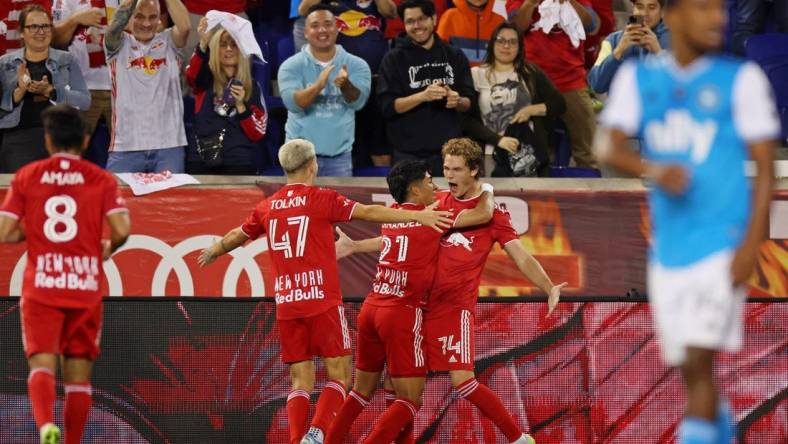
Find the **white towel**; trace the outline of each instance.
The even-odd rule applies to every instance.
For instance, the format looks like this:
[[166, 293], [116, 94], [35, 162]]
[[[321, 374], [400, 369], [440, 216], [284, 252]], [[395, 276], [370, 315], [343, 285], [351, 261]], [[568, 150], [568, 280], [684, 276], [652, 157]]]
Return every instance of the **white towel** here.
[[538, 10], [540, 15], [540, 20], [533, 26], [537, 30], [541, 29], [545, 33], [550, 33], [553, 28], [557, 25], [568, 35], [572, 44], [576, 49], [579, 45], [581, 40], [585, 40], [586, 36], [583, 24], [579, 16], [569, 1], [561, 3], [557, 0], [545, 0], [540, 5]]
[[215, 10], [211, 10], [206, 13], [207, 23], [207, 31], [209, 31], [217, 26], [221, 26], [224, 29], [233, 37], [241, 52], [245, 57], [255, 55], [265, 62], [259, 45], [256, 40], [253, 32], [251, 23], [247, 20], [234, 14]]

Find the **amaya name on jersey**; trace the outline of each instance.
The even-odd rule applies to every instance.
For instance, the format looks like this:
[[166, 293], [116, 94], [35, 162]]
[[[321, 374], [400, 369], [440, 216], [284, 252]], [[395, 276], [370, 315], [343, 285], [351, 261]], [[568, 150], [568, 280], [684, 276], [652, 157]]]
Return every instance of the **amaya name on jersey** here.
[[42, 175], [40, 181], [41, 184], [57, 185], [61, 186], [68, 185], [82, 185], [86, 183], [81, 172], [45, 171]]

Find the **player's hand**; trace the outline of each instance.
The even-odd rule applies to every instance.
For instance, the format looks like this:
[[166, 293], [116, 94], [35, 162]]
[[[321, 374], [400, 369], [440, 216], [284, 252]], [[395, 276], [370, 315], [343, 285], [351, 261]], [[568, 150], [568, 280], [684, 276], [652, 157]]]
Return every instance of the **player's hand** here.
[[681, 166], [673, 164], [667, 165], [650, 165], [647, 170], [646, 175], [649, 179], [653, 180], [659, 187], [671, 194], [675, 195], [679, 195], [685, 192], [689, 182], [689, 175], [686, 169]]
[[319, 75], [317, 80], [315, 84], [316, 84], [321, 91], [327, 86], [329, 78], [335, 67], [332, 63], [323, 69]]
[[339, 238], [335, 241], [335, 245], [337, 260], [351, 255], [355, 252], [355, 241], [348, 236], [338, 227], [336, 227], [335, 230]]
[[563, 282], [563, 283], [553, 286], [550, 290], [548, 294], [548, 311], [547, 316], [550, 316], [559, 301], [560, 297], [561, 289], [569, 284], [567, 282]]
[[348, 73], [347, 66], [343, 64], [337, 74], [333, 81], [335, 86], [340, 89], [347, 84], [349, 78]]
[[446, 89], [443, 85], [439, 84], [431, 84], [420, 93], [422, 102], [428, 102], [445, 99], [447, 93]]
[[112, 254], [111, 245], [111, 241], [107, 239], [103, 239], [101, 240], [102, 252], [102, 256], [104, 261], [108, 260], [111, 256]]
[[91, 27], [101, 27], [101, 22], [104, 16], [101, 9], [94, 7], [75, 13], [71, 19], [79, 25]]
[[423, 210], [416, 212], [415, 220], [421, 224], [421, 225], [432, 228], [439, 232], [447, 230], [453, 226], [453, 220], [451, 217], [451, 211], [441, 210], [435, 210], [439, 202], [435, 202]]
[[460, 97], [459, 93], [453, 90], [449, 87], [445, 85], [446, 95], [446, 109], [456, 109], [460, 101]]
[[732, 283], [734, 287], [738, 287], [746, 282], [752, 274], [756, 266], [758, 255], [758, 246], [752, 246], [747, 243], [743, 243], [736, 251], [731, 266], [731, 274], [733, 281]]
[[203, 250], [198, 258], [198, 263], [200, 267], [204, 267], [214, 262], [217, 256], [214, 252], [213, 246]]
[[662, 49], [657, 36], [652, 30], [645, 26], [643, 26], [643, 29], [639, 43], [641, 47], [645, 48], [648, 51], [653, 54], [659, 53]]

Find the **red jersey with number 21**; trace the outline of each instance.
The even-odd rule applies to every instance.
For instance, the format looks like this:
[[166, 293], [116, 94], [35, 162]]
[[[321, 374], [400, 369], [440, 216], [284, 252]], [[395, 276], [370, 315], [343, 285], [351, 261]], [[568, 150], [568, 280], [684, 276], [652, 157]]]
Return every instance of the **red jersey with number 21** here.
[[333, 223], [349, 221], [356, 202], [346, 198], [334, 190], [300, 184], [288, 184], [259, 204], [240, 228], [252, 240], [266, 233], [271, 260], [274, 270], [274, 293], [277, 306], [276, 319], [284, 320], [308, 317], [320, 314], [341, 304], [341, 298], [334, 240]]
[[109, 173], [75, 155], [60, 153], [28, 165], [19, 170], [12, 181], [11, 188], [0, 210], [0, 214], [24, 221], [27, 246], [27, 260], [21, 297], [47, 305], [65, 308], [77, 308], [88, 307], [101, 300], [101, 286], [103, 273], [101, 237], [105, 215], [126, 210], [124, 201], [119, 195], [116, 179]]
[[[486, 224], [450, 231], [441, 239], [438, 257], [436, 278], [430, 295], [426, 318], [433, 318], [449, 312], [464, 310], [474, 311], [482, 273], [489, 253], [496, 242], [503, 246], [510, 242], [519, 240], [516, 232], [512, 226], [509, 214], [503, 209], [496, 205], [491, 221]], [[455, 214], [462, 210], [473, 208], [477, 205], [479, 196], [464, 200], [457, 199], [448, 192], [440, 192], [438, 196], [441, 208], [453, 209]]]

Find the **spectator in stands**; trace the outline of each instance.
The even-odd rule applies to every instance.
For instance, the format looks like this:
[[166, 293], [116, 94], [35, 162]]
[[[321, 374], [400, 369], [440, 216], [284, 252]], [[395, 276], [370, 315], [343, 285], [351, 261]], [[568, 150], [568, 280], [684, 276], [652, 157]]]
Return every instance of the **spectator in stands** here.
[[[474, 126], [465, 126], [466, 130], [471, 129], [471, 136], [486, 144], [485, 170], [496, 176], [546, 176], [549, 170], [548, 145], [547, 119], [560, 117], [566, 109], [565, 100], [542, 70], [535, 65], [526, 61], [522, 47], [522, 36], [512, 24], [502, 23], [492, 33], [486, 49], [486, 55], [482, 65], [471, 69], [475, 89], [478, 93], [478, 104], [483, 124], [473, 131]], [[495, 170], [491, 169], [495, 153]], [[499, 147], [494, 152], [492, 147]]]
[[[165, 170], [181, 174], [184, 170], [184, 147], [187, 143], [183, 122], [183, 103], [180, 78], [181, 57], [179, 49], [185, 45], [190, 29], [188, 13], [181, 0], [166, 0], [167, 9], [174, 23], [174, 27], [158, 32], [160, 10], [157, 0], [125, 0], [114, 14], [105, 34], [105, 49], [113, 86], [113, 121], [107, 168], [114, 172], [160, 172]], [[124, 29], [131, 19], [131, 34], [125, 33]]]
[[[567, 109], [563, 119], [570, 138], [573, 159], [578, 167], [599, 168], [591, 149], [592, 142], [596, 126], [596, 122], [586, 76], [583, 42], [578, 37], [575, 28], [568, 32], [558, 25], [548, 33], [531, 26], [538, 23], [541, 17], [537, 9], [544, 0], [508, 0], [507, 9], [514, 15], [513, 20], [519, 31], [525, 33], [525, 44], [526, 58], [540, 67], [565, 98]], [[597, 34], [599, 27], [599, 20], [590, 5], [590, 0], [565, 0], [578, 16], [586, 36]]]
[[299, 14], [299, 7], [302, 0], [290, 0], [291, 4], [290, 13], [290, 18], [293, 19], [293, 31], [294, 47], [296, 51], [300, 51], [303, 46], [307, 43], [304, 36], [305, 18]]
[[630, 22], [634, 19], [634, 23], [629, 23], [626, 28], [609, 35], [602, 44], [602, 48], [595, 64], [588, 74], [588, 81], [592, 89], [598, 93], [607, 93], [614, 75], [625, 60], [632, 58], [642, 58], [650, 54], [656, 54], [669, 46], [669, 33], [662, 19], [663, 8], [665, 0], [633, 0], [634, 10]]
[[[206, 14], [210, 10], [214, 10], [232, 13], [248, 20], [248, 15], [246, 14], [247, 0], [183, 0], [187, 10], [191, 29], [196, 29], [200, 21]], [[187, 39], [186, 43], [183, 47], [182, 52], [185, 57], [190, 57], [198, 43], [199, 37], [196, 32], [192, 32]]]
[[289, 114], [285, 126], [287, 140], [303, 138], [315, 144], [320, 174], [324, 176], [352, 176], [352, 151], [355, 129], [355, 112], [363, 107], [369, 95], [371, 76], [369, 66], [360, 58], [349, 53], [336, 44], [337, 32], [336, 19], [327, 5], [318, 4], [311, 7], [306, 17], [305, 37], [308, 42], [298, 53], [289, 58], [281, 65], [278, 75], [280, 94]]
[[788, 0], [737, 0], [734, 17], [729, 19], [734, 21], [732, 41], [732, 48], [733, 52], [739, 55], [744, 55], [746, 41], [750, 36], [764, 32], [769, 17], [773, 18], [778, 32], [788, 33]]
[[198, 25], [199, 43], [185, 72], [186, 79], [195, 96], [195, 110], [194, 131], [196, 142], [192, 145], [196, 151], [187, 153], [186, 172], [192, 174], [253, 175], [257, 172], [253, 162], [254, 152], [261, 149], [260, 142], [265, 135], [266, 123], [265, 105], [260, 86], [251, 76], [251, 56], [244, 56], [232, 35], [221, 27], [212, 34], [207, 31], [208, 21], [204, 17]]
[[[405, 32], [405, 28], [401, 19], [398, 15], [397, 17], [386, 21], [386, 27], [384, 35], [387, 39], [392, 41], [402, 33]], [[439, 22], [444, 12], [449, 9], [449, 4], [451, 0], [433, 0], [432, 2], [435, 10], [437, 21]], [[406, 0], [392, 0], [397, 7]]]
[[87, 126], [89, 135], [93, 133], [99, 120], [102, 116], [108, 128], [111, 127], [112, 116], [110, 75], [106, 63], [102, 42], [104, 38], [104, 30], [107, 24], [108, 8], [105, 0], [93, 0], [89, 2], [82, 0], [54, 0], [52, 14], [55, 26], [53, 33], [53, 47], [68, 47], [69, 52], [79, 66], [91, 95], [91, 107], [82, 113]]
[[28, 163], [48, 157], [44, 142], [44, 127], [39, 113], [53, 104], [68, 104], [81, 109], [87, 109], [90, 105], [90, 96], [78, 65], [68, 52], [50, 48], [52, 37], [52, 22], [49, 12], [37, 4], [26, 6], [19, 15], [19, 27], [24, 47], [9, 52], [0, 58], [0, 72], [2, 76], [2, 100], [0, 104], [0, 128], [5, 129], [0, 147], [0, 173], [12, 173]]
[[461, 136], [461, 114], [467, 112], [476, 98], [468, 61], [462, 51], [444, 42], [435, 33], [436, 17], [433, 3], [426, 0], [407, 0], [398, 6], [398, 14], [405, 25], [406, 35], [398, 37], [393, 48], [386, 56], [381, 65], [377, 92], [380, 105], [387, 122], [387, 134], [393, 149], [393, 163], [410, 159], [422, 159], [430, 162], [432, 176], [441, 176], [443, 171], [441, 153], [441, 147], [447, 140]]
[[[587, 70], [591, 69], [598, 57], [602, 41], [610, 34], [616, 30], [616, 19], [613, 7], [613, 0], [591, 0], [591, 8], [599, 19], [599, 29], [597, 33], [593, 35], [587, 35], [584, 45], [585, 54], [584, 59], [585, 66]], [[627, 0], [617, 0], [621, 2]]]
[[5, 0], [0, 2], [0, 57], [11, 50], [21, 48], [21, 40], [22, 30], [19, 24], [19, 16], [22, 10], [29, 5], [37, 4], [48, 12], [52, 10], [52, 4], [51, 0], [19, 0], [7, 1]]
[[[396, 6], [392, 0], [372, 0], [365, 2], [354, 0], [322, 0], [322, 4], [327, 4], [336, 18], [339, 33], [337, 41], [346, 51], [363, 59], [370, 67], [372, 78], [370, 90], [376, 90], [378, 72], [381, 61], [389, 49], [389, 43], [384, 36], [385, 20], [396, 17]], [[353, 153], [354, 165], [359, 165], [372, 163], [377, 166], [388, 166], [391, 160], [390, 151], [385, 139], [385, 126], [375, 94], [371, 94], [363, 108], [356, 113], [356, 129]], [[312, 5], [321, 3], [321, 0], [301, 0], [299, 13], [304, 14]]]
[[478, 66], [485, 58], [485, 50], [487, 43], [496, 27], [505, 21], [504, 17], [493, 11], [495, 0], [454, 0], [455, 8], [447, 10], [438, 24], [437, 33], [441, 39], [462, 50], [470, 62], [471, 66]]

